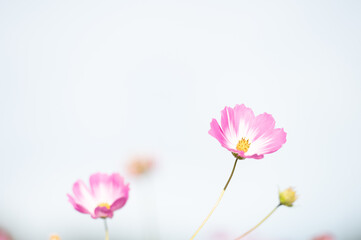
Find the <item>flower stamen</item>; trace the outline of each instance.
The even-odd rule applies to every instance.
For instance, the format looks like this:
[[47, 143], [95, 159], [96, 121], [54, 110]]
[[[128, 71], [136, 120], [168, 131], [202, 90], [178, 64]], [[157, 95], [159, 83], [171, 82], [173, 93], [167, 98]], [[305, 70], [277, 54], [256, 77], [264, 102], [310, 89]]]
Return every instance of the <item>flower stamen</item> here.
[[100, 207], [105, 207], [109, 210], [110, 209], [110, 205], [107, 203], [101, 203], [97, 206]]
[[242, 151], [245, 153], [247, 152], [251, 144], [247, 138], [247, 140], [244, 138], [243, 138], [240, 140], [239, 141], [236, 147], [237, 150]]

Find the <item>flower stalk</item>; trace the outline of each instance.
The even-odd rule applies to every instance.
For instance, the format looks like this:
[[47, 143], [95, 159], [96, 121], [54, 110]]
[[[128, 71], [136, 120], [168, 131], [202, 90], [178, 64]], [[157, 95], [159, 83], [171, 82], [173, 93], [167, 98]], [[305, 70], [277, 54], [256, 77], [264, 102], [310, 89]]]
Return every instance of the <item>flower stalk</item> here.
[[265, 218], [264, 218], [256, 225], [245, 233], [239, 237], [234, 240], [239, 240], [241, 239], [253, 231], [257, 228], [271, 216], [282, 204], [277, 205]]
[[256, 225], [248, 231], [239, 237], [234, 240], [239, 240], [241, 239], [253, 231], [257, 228], [271, 216], [278, 208], [279, 207], [283, 205], [288, 207], [292, 207], [294, 202], [297, 200], [298, 196], [297, 196], [295, 191], [291, 187], [281, 192], [280, 190], [279, 193], [279, 204], [264, 218]]
[[193, 235], [190, 240], [193, 240], [206, 223], [209, 219], [219, 204], [231, 180], [237, 164], [238, 158], [236, 158], [233, 168], [228, 180], [219, 197], [216, 203], [210, 212], [202, 223]]
[[109, 235], [107, 222], [106, 218], [104, 218], [104, 222], [105, 232], [105, 240], [109, 240]]

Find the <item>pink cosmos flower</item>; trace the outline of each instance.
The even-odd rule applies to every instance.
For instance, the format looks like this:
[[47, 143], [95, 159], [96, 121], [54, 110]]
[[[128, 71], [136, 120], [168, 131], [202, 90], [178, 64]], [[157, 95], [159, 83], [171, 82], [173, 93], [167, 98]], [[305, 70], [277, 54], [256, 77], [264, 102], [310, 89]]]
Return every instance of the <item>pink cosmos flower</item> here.
[[215, 118], [210, 124], [211, 128], [208, 133], [217, 139], [221, 145], [233, 153], [237, 158], [242, 159], [247, 158], [262, 159], [264, 155], [277, 151], [286, 141], [286, 134], [282, 128], [275, 128], [275, 121], [272, 116], [272, 115], [265, 113], [255, 116], [251, 109], [242, 104], [243, 105], [237, 105], [233, 108], [229, 107], [225, 107], [221, 114], [221, 127]]
[[70, 202], [76, 210], [82, 213], [90, 214], [92, 218], [113, 218], [113, 212], [123, 207], [128, 200], [129, 184], [125, 184], [123, 179], [118, 173], [114, 173], [110, 175], [101, 173], [96, 173], [91, 175], [89, 180], [90, 184], [90, 190], [81, 179], [75, 182], [73, 186], [73, 190], [74, 196], [67, 194]]

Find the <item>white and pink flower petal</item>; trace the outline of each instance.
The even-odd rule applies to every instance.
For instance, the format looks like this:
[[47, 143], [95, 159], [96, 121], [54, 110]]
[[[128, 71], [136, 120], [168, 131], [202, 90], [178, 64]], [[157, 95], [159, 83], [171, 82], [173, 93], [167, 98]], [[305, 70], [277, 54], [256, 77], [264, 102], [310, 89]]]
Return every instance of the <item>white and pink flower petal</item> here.
[[111, 175], [110, 175], [99, 173], [96, 174], [93, 174], [90, 178], [90, 184], [92, 192], [97, 202], [103, 202], [111, 204], [112, 203], [117, 199], [121, 197], [130, 190], [128, 186], [124, 184], [124, 180], [123, 179], [119, 174], [115, 173]]
[[216, 119], [213, 119], [210, 125], [211, 125], [211, 128], [208, 133], [212, 136], [216, 138], [220, 143], [223, 147], [228, 148], [232, 148], [234, 144], [226, 137], [224, 132], [220, 126], [219, 125]]
[[71, 203], [76, 210], [82, 213], [88, 214], [90, 213], [88, 209], [76, 202], [72, 196], [68, 194], [67, 194], [69, 202]]
[[241, 105], [236, 105], [234, 108], [235, 115], [234, 113], [235, 119], [236, 124], [238, 121], [238, 125], [236, 126], [237, 130], [237, 142], [243, 137], [247, 137], [252, 126], [252, 124], [255, 118], [255, 116], [252, 110], [253, 109], [248, 108], [243, 104]]
[[229, 107], [225, 107], [224, 110], [221, 111], [221, 122], [222, 130], [225, 136], [232, 145], [237, 141], [238, 123], [235, 122], [235, 116], [234, 118], [235, 113], [233, 109]]
[[111, 205], [110, 209], [113, 211], [114, 211], [123, 207], [126, 203], [128, 199], [128, 195], [123, 197], [122, 197], [114, 201], [115, 202]]
[[82, 180], [78, 180], [78, 181], [74, 183], [73, 188], [73, 192], [74, 196], [72, 199], [79, 205], [83, 206], [88, 212], [92, 212], [96, 205], [97, 205], [92, 194], [91, 193], [89, 189]]
[[256, 141], [257, 139], [266, 133], [270, 130], [274, 129], [275, 125], [275, 121], [272, 115], [270, 114], [264, 113], [255, 117], [254, 121], [252, 122], [252, 126], [250, 130], [249, 129], [248, 134], [246, 137], [252, 142]]
[[98, 203], [108, 203], [112, 201], [112, 197], [111, 192], [113, 191], [109, 188], [112, 188], [111, 179], [109, 175], [107, 174], [101, 173], [97, 173], [90, 176], [90, 185], [91, 191], [95, 199]]
[[252, 143], [247, 154], [248, 155], [256, 154], [260, 154], [260, 155], [272, 153], [276, 151], [281, 148], [284, 143], [286, 142], [286, 138], [287, 134], [285, 133], [283, 129], [278, 128], [276, 129], [272, 129], [266, 132]]
[[129, 184], [125, 184], [124, 181], [124, 180], [119, 174], [115, 173], [110, 176], [110, 181], [111, 185], [109, 188], [110, 195], [112, 199], [111, 203], [118, 199], [119, 198], [124, 197], [128, 198], [129, 186]]

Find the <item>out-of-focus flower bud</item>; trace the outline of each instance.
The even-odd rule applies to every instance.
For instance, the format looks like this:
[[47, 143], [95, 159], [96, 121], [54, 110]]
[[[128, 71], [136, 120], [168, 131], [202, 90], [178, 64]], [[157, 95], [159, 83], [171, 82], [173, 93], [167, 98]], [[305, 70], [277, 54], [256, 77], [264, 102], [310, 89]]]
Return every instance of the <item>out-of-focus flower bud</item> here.
[[291, 187], [281, 192], [279, 192], [279, 196], [280, 204], [283, 205], [290, 207], [292, 207], [294, 202], [296, 201], [297, 197], [296, 193]]
[[50, 236], [49, 240], [61, 240], [61, 239], [58, 235], [54, 234]]
[[128, 164], [127, 167], [129, 173], [134, 176], [138, 176], [143, 175], [147, 173], [152, 169], [154, 165], [154, 161], [152, 157], [150, 156], [136, 156], [131, 159]]

